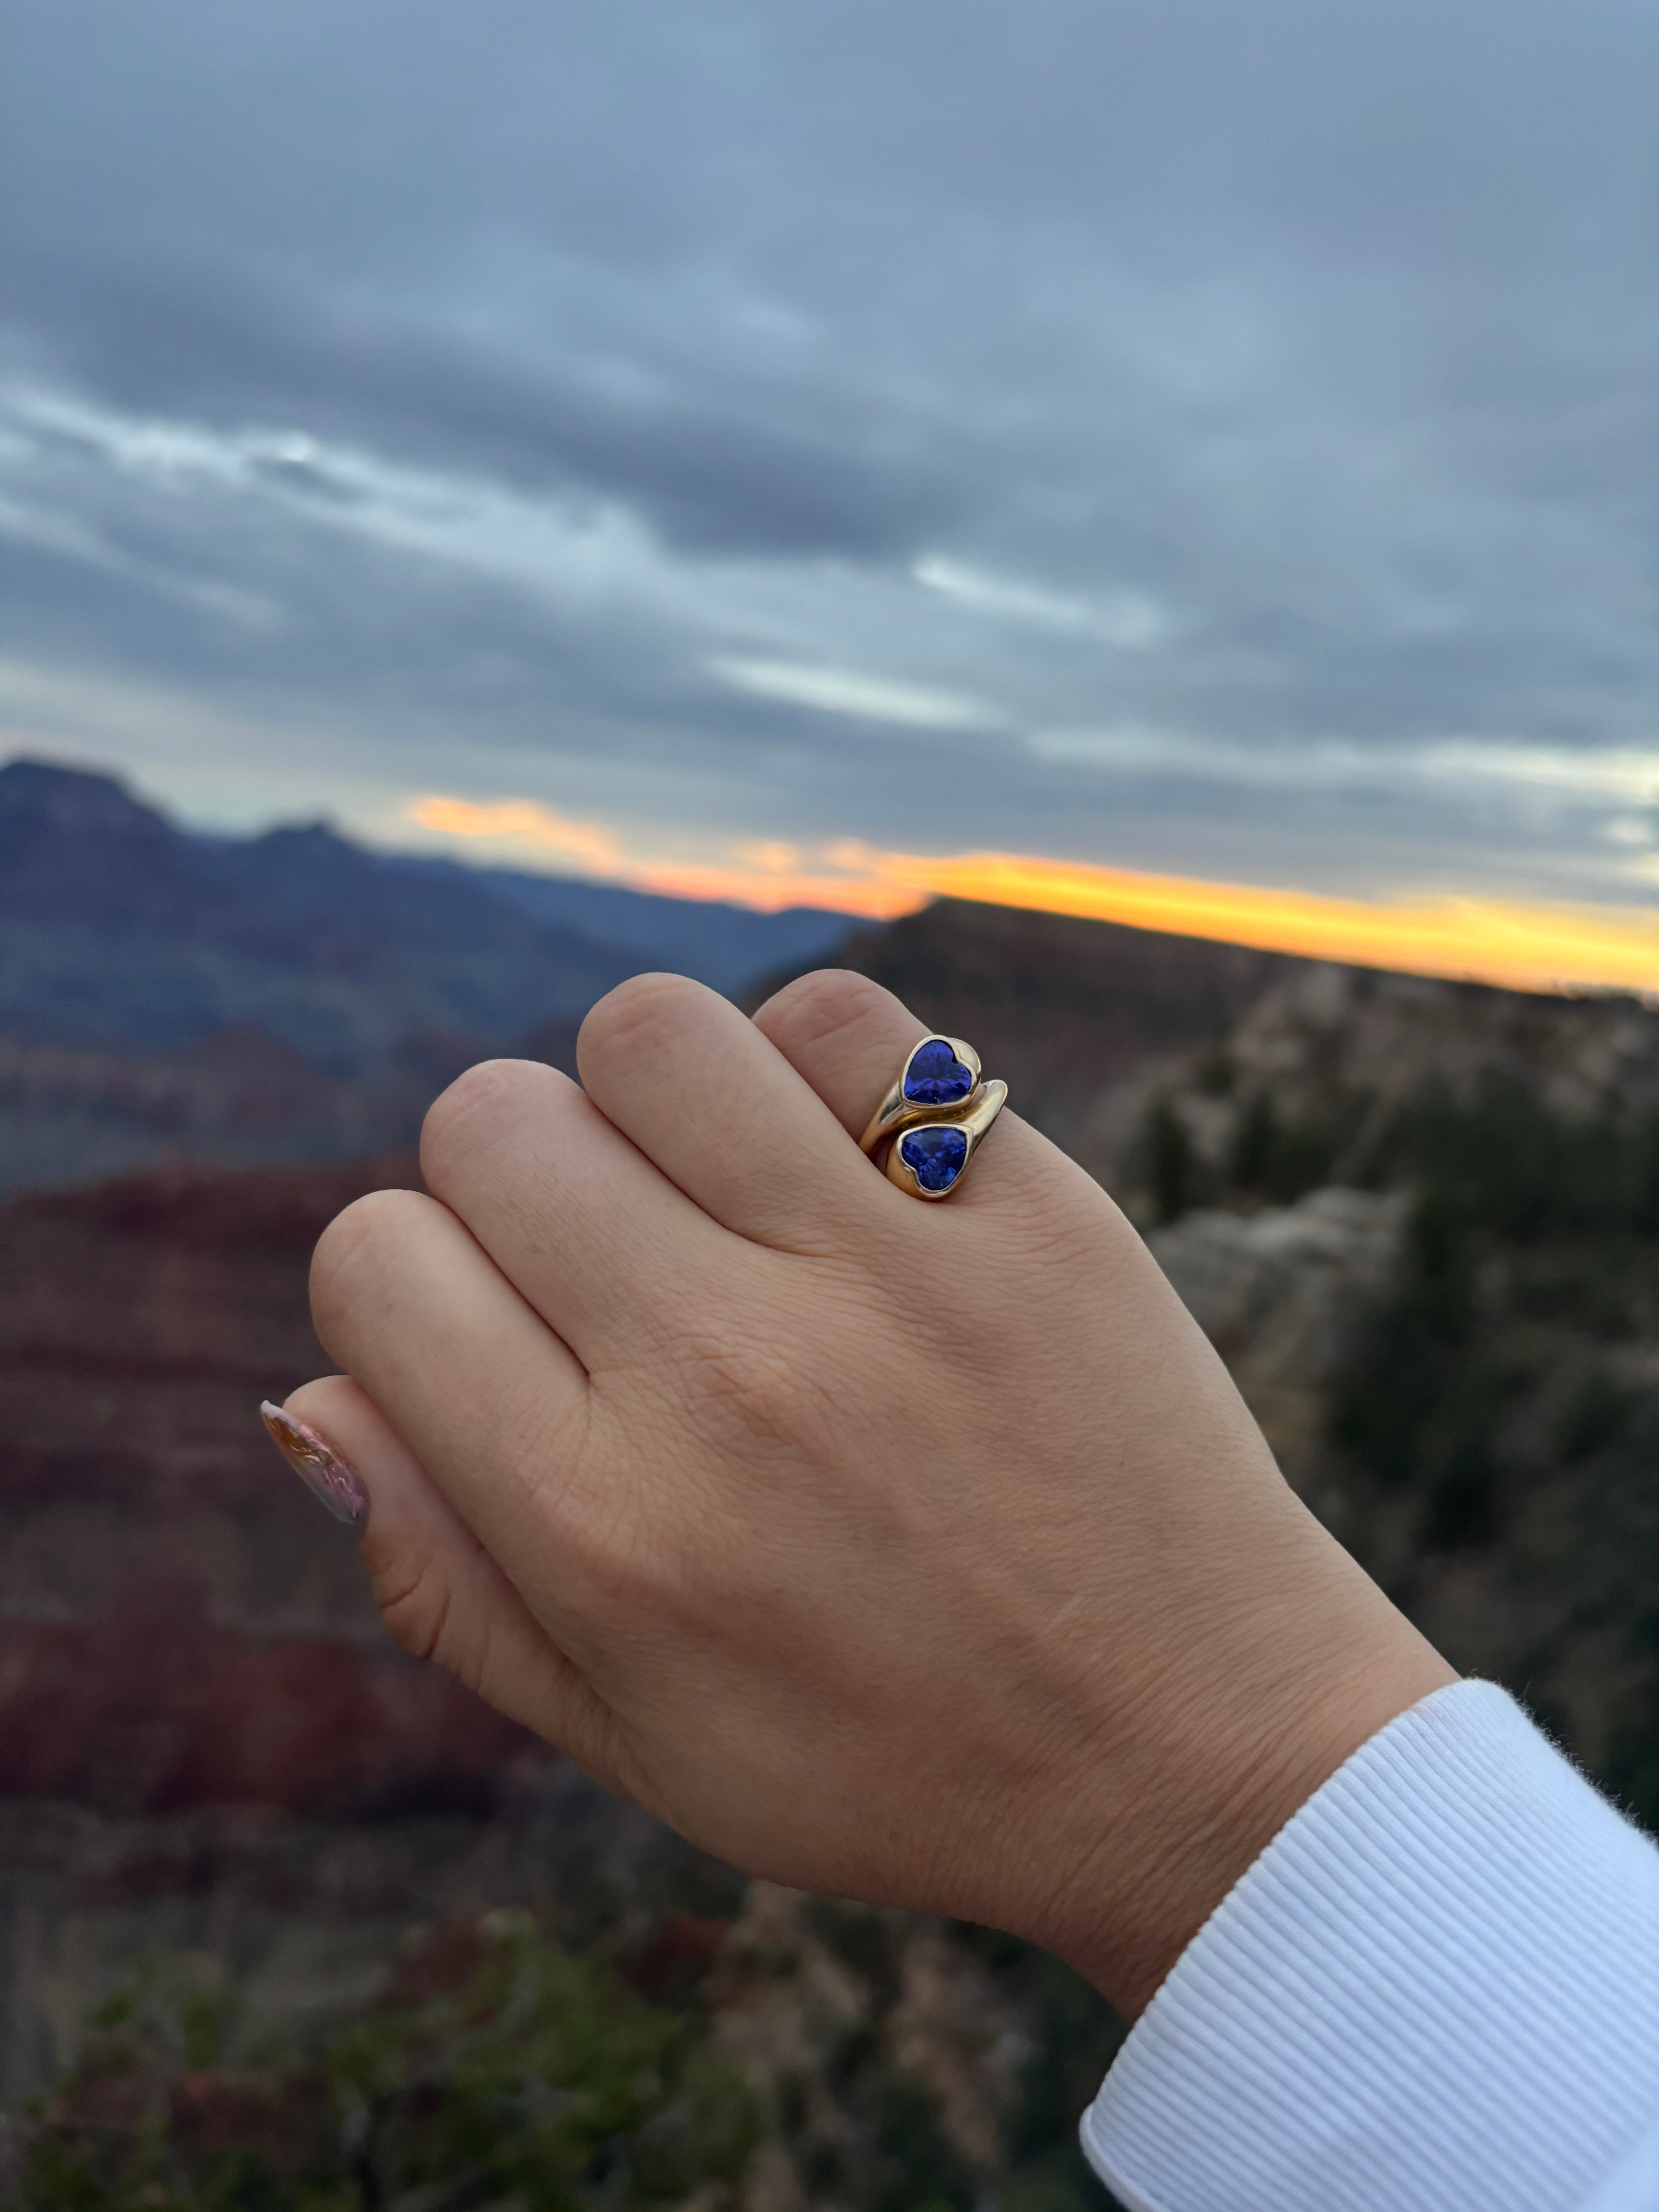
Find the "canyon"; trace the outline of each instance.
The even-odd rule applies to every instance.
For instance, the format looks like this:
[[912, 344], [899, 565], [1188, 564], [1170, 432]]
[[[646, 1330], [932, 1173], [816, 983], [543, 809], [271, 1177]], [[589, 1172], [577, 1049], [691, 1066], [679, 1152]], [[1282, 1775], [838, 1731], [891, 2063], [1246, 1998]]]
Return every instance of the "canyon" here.
[[[306, 1310], [306, 1259], [323, 1224], [360, 1192], [418, 1183], [410, 1152], [319, 1165], [175, 1164], [76, 1187], [21, 1191], [0, 1207], [0, 2101], [11, 2103], [62, 2069], [95, 2001], [147, 1954], [208, 1962], [235, 1978], [251, 2020], [298, 2034], [373, 1998], [416, 1931], [463, 1926], [507, 1902], [694, 1950], [717, 1994], [745, 1944], [810, 1960], [798, 1990], [824, 1992], [933, 2094], [954, 2156], [985, 2166], [982, 2106], [1012, 2094], [1010, 2058], [1075, 2000], [966, 1931], [884, 1921], [882, 1998], [830, 1954], [858, 1936], [783, 1894], [745, 1887], [386, 1641], [367, 1597], [349, 1536], [326, 1522], [267, 1445], [254, 1407], [325, 1365]], [[1659, 1819], [1659, 1675], [1650, 1626], [1659, 1567], [1659, 1014], [1626, 997], [1554, 999], [1383, 975], [1090, 924], [945, 902], [882, 930], [851, 932], [837, 957], [888, 983], [940, 1030], [969, 1036], [1028, 1113], [1115, 1194], [1231, 1368], [1294, 1486], [1461, 1666], [1506, 1680], [1642, 1818]], [[793, 2013], [787, 1976], [749, 1989], [721, 2036], [753, 2070], [755, 2038], [800, 2050], [813, 2112], [835, 2103], [835, 2036]], [[770, 2150], [771, 2203], [811, 2202]], [[569, 1022], [544, 1030], [544, 1056], [569, 1060]], [[1088, 2013], [1087, 2049], [1109, 2051], [1110, 2020]]]

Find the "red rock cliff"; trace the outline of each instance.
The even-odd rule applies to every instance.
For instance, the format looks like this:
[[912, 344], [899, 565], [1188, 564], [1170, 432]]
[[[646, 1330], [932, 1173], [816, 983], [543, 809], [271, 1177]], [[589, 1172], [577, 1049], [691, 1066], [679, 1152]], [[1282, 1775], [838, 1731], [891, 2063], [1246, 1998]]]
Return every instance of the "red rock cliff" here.
[[75, 1193], [33, 1194], [0, 1208], [0, 1793], [66, 1798], [119, 1812], [165, 1812], [217, 1804], [254, 1804], [319, 1814], [485, 1806], [507, 1771], [538, 1753], [532, 1741], [447, 1679], [404, 1657], [380, 1629], [349, 1537], [327, 1522], [270, 1449], [257, 1421], [256, 1402], [327, 1368], [307, 1321], [306, 1277], [310, 1247], [331, 1214], [366, 1189], [414, 1184], [414, 1162], [398, 1158], [364, 1165], [280, 1174], [177, 1169]]

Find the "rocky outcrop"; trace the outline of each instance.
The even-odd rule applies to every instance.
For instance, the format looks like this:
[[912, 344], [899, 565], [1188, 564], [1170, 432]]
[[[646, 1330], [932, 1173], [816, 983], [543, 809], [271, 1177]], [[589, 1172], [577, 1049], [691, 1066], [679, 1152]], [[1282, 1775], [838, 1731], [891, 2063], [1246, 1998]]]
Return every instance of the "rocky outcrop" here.
[[1103, 1083], [1074, 1120], [1068, 1147], [1099, 1179], [1124, 1196], [1143, 1222], [1156, 1218], [1147, 1129], [1156, 1115], [1173, 1116], [1198, 1171], [1194, 1186], [1224, 1198], [1264, 1115], [1319, 1161], [1299, 1182], [1370, 1180], [1378, 1167], [1378, 1146], [1401, 1106], [1431, 1090], [1464, 1106], [1495, 1086], [1511, 1086], [1565, 1118], [1624, 1117], [1659, 1108], [1659, 1010], [1623, 994], [1553, 996], [1304, 961], [1284, 961], [1231, 1021], [1202, 1037], [1153, 1045]]
[[1397, 1265], [1406, 1207], [1404, 1196], [1334, 1187], [1316, 1190], [1294, 1205], [1243, 1213], [1217, 1208], [1199, 1210], [1150, 1235], [1150, 1248], [1190, 1311], [1227, 1362], [1288, 1479], [1298, 1487], [1313, 1481], [1324, 1438], [1329, 1389], [1353, 1352], [1357, 1332], [1390, 1281]]
[[1430, 1079], [1467, 1098], [1484, 1078], [1498, 1077], [1523, 1085], [1559, 1114], [1589, 1116], [1609, 1106], [1646, 1106], [1659, 1099], [1659, 1010], [1620, 993], [1556, 996], [1306, 962], [1268, 987], [1243, 1016], [1227, 1040], [1226, 1054], [1239, 1092], [1271, 1091], [1282, 1110], [1291, 1113], [1333, 1097], [1365, 1097], [1386, 1109]]

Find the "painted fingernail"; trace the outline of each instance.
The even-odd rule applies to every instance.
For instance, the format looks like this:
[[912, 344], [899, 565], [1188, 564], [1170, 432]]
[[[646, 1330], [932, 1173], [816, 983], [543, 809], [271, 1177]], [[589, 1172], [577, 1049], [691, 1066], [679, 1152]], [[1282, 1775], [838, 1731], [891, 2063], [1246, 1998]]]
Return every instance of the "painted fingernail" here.
[[369, 1499], [356, 1473], [318, 1432], [269, 1401], [260, 1405], [260, 1414], [267, 1433], [295, 1473], [335, 1518], [348, 1524], [361, 1525], [368, 1515]]

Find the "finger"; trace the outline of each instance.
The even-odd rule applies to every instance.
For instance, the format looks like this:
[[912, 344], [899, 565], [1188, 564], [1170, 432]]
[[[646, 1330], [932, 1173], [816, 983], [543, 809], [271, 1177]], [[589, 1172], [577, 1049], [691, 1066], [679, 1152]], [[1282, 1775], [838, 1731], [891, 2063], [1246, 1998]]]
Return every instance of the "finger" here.
[[408, 1191], [380, 1191], [354, 1203], [325, 1230], [312, 1264], [312, 1306], [318, 1334], [331, 1356], [353, 1376], [557, 1643], [580, 1662], [585, 1654], [570, 1638], [586, 1620], [611, 1568], [603, 1543], [620, 1501], [608, 1494], [601, 1455], [592, 1448], [592, 1398], [586, 1378], [570, 1352], [504, 1278], [459, 1221], [434, 1199]]
[[850, 1219], [869, 1219], [881, 1203], [878, 1183], [820, 1099], [762, 1033], [729, 1002], [686, 977], [658, 975], [634, 977], [590, 1011], [577, 1041], [583, 1085], [606, 1116], [710, 1216], [748, 1239], [792, 1251], [823, 1249]]
[[753, 1024], [793, 1066], [855, 1139], [862, 1133], [913, 1047], [930, 1031], [890, 991], [851, 970], [825, 969], [796, 979], [769, 1000], [753, 1016]]
[[283, 1411], [319, 1435], [356, 1474], [371, 1503], [359, 1545], [383, 1622], [396, 1641], [416, 1657], [439, 1665], [497, 1710], [535, 1731], [610, 1789], [622, 1790], [610, 1711], [530, 1613], [521, 1596], [428, 1475], [374, 1403], [351, 1377], [336, 1375], [307, 1384], [288, 1399]]
[[[853, 970], [826, 969], [797, 979], [773, 996], [755, 1013], [752, 1025], [769, 1041], [854, 1138], [862, 1133], [916, 1043], [931, 1031], [893, 993]], [[1027, 1203], [1036, 1176], [1047, 1182], [1063, 1164], [1062, 1157], [1029, 1125], [1005, 1109], [985, 1139], [986, 1152], [951, 1203], [954, 1211]]]
[[540, 1063], [505, 1060], [477, 1065], [452, 1084], [428, 1113], [422, 1136], [421, 1163], [428, 1189], [465, 1224], [507, 1278], [592, 1373], [611, 1358], [660, 1341], [665, 1318], [701, 1296], [710, 1268], [730, 1260], [719, 1231], [565, 1075]]

